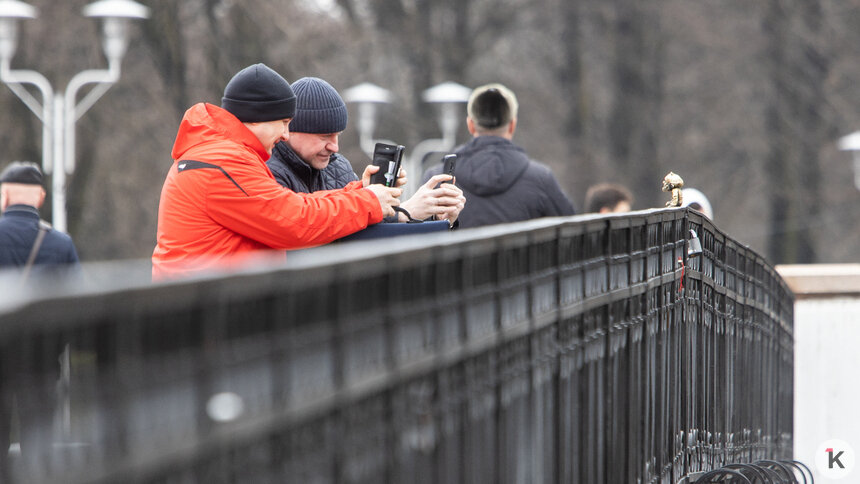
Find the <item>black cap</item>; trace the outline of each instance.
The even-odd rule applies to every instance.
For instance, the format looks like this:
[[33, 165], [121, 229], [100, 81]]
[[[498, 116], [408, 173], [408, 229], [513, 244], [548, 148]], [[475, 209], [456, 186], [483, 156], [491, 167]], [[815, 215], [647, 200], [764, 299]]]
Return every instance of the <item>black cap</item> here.
[[42, 173], [38, 165], [32, 162], [20, 162], [16, 161], [9, 164], [0, 175], [0, 183], [12, 183], [32, 185], [43, 185]]
[[240, 71], [227, 83], [222, 100], [221, 107], [231, 113], [242, 122], [263, 122], [280, 120], [295, 117], [296, 97], [288, 82], [276, 72], [262, 63], [257, 63]]

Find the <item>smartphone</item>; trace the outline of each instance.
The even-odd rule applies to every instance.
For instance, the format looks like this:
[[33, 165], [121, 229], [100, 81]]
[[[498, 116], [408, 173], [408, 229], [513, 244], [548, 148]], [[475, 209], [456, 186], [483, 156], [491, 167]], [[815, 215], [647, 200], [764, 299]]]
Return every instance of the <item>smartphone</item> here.
[[[449, 154], [443, 156], [442, 161], [443, 165], [443, 169], [442, 174], [454, 176], [455, 167], [457, 155], [455, 154]], [[453, 185], [453, 180], [438, 183], [434, 188], [438, 188], [442, 183], [452, 183]]]
[[448, 154], [443, 157], [443, 174], [454, 176], [455, 167], [457, 156], [456, 154]]
[[401, 166], [403, 153], [406, 148], [402, 145], [394, 145], [383, 143], [376, 143], [373, 155], [372, 163], [380, 168], [377, 172], [371, 175], [370, 184], [381, 184], [388, 187], [395, 187], [397, 177]]

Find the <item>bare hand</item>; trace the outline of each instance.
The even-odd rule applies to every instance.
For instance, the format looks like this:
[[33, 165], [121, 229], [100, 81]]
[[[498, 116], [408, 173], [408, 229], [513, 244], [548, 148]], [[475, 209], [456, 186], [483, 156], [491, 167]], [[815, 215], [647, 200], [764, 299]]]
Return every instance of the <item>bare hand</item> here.
[[461, 189], [452, 184], [453, 177], [446, 174], [440, 174], [432, 177], [420, 187], [412, 197], [403, 203], [403, 207], [416, 219], [425, 219], [434, 215], [440, 220], [448, 220], [452, 225], [464, 207], [466, 200]]
[[[364, 187], [368, 187], [370, 184], [370, 179], [371, 175], [378, 172], [381, 167], [374, 165], [366, 165], [361, 178], [362, 183]], [[396, 182], [395, 187], [402, 187], [407, 183], [406, 172], [405, 168], [401, 167]]]
[[[366, 188], [375, 194], [380, 203], [384, 217], [394, 216], [396, 213], [393, 207], [401, 205], [399, 198], [402, 193], [402, 188], [386, 187], [380, 184], [371, 184], [366, 186]], [[368, 172], [365, 169], [365, 174]]]
[[371, 164], [366, 166], [363, 172], [361, 179], [363, 187], [367, 188], [370, 184], [370, 179], [371, 175], [379, 171], [379, 167]]
[[406, 169], [402, 167], [400, 169], [397, 177], [395, 186], [400, 187], [402, 187], [406, 185], [407, 181], [406, 173]]

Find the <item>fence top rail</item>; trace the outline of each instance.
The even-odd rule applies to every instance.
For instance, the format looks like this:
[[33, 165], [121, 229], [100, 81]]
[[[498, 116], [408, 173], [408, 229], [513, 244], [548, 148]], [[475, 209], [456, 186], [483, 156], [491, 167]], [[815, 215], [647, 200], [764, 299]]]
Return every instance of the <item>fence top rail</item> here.
[[[4, 331], [15, 327], [16, 315], [32, 311], [44, 316], [45, 320], [74, 319], [74, 315], [68, 314], [69, 300], [75, 300], [78, 316], [91, 318], [107, 312], [118, 305], [158, 306], [163, 310], [185, 306], [189, 298], [222, 296], [230, 298], [283, 286], [285, 273], [302, 273], [303, 277], [321, 277], [332, 279], [339, 274], [373, 273], [382, 270], [386, 261], [448, 261], [465, 256], [494, 252], [514, 238], [548, 240], [547, 232], [557, 231], [559, 235], [590, 232], [605, 229], [623, 229], [680, 220], [685, 221], [680, 237], [687, 238], [687, 227], [694, 225], [727, 240], [731, 240], [709, 220], [691, 209], [660, 208], [619, 214], [594, 214], [545, 218], [515, 223], [416, 236], [403, 236], [390, 241], [371, 240], [332, 244], [315, 248], [289, 252], [281, 264], [272, 264], [269, 258], [265, 264], [250, 265], [234, 272], [214, 272], [179, 280], [154, 283], [150, 280], [151, 265], [148, 260], [89, 263], [84, 264], [81, 277], [74, 279], [49, 279], [32, 278], [32, 282], [24, 285], [18, 283], [17, 274], [0, 272], [0, 326]], [[776, 275], [774, 269], [752, 250], [738, 242], [732, 241], [734, 248], [748, 260], [763, 263], [768, 273]], [[59, 321], [46, 321], [54, 326]]]

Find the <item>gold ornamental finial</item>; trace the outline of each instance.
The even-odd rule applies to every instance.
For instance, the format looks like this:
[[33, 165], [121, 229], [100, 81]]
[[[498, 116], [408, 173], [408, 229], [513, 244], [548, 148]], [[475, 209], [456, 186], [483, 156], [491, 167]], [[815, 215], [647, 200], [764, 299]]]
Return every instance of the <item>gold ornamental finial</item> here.
[[682, 178], [678, 175], [670, 171], [664, 178], [662, 182], [662, 191], [671, 192], [672, 196], [671, 200], [665, 203], [667, 207], [679, 207], [683, 204], [682, 190], [684, 183]]

